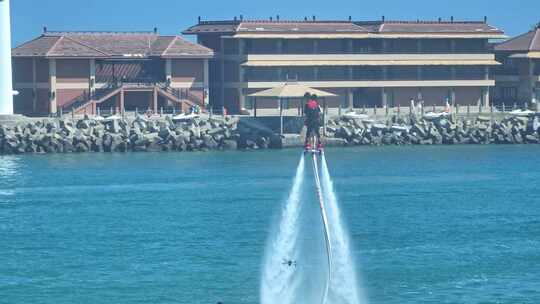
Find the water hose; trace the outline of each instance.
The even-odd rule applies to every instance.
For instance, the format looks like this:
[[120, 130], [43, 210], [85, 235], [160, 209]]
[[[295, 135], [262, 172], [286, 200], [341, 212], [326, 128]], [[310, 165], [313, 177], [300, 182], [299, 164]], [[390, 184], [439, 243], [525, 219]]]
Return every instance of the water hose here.
[[317, 159], [317, 153], [313, 153], [313, 163], [314, 175], [316, 187], [321, 213], [322, 220], [324, 228], [324, 233], [326, 249], [327, 253], [328, 273], [326, 284], [323, 295], [321, 303], [324, 304], [326, 303], [329, 291], [332, 269], [332, 260], [330, 236], [328, 221], [328, 219], [324, 202], [319, 174], [318, 164]]

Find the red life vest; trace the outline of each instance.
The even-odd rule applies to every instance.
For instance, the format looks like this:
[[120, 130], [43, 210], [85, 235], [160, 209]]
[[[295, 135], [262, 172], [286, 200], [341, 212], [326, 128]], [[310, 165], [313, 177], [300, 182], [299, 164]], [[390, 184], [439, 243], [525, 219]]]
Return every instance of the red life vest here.
[[307, 103], [307, 108], [313, 110], [314, 110], [319, 106], [316, 100], [310, 99]]

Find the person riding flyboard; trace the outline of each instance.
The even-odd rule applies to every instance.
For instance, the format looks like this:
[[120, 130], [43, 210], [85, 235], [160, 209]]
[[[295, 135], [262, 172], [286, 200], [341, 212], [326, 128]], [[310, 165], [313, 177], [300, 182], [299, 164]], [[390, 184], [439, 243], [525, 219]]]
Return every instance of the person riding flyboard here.
[[[305, 97], [309, 98], [304, 107], [305, 119], [305, 124], [307, 128], [306, 136], [305, 141], [305, 152], [316, 152], [321, 153], [322, 151], [322, 144], [320, 138], [321, 114], [322, 112], [318, 102], [317, 101], [317, 96], [306, 93]], [[316, 137], [317, 145], [315, 151], [313, 149], [312, 144], [309, 140], [313, 137]]]

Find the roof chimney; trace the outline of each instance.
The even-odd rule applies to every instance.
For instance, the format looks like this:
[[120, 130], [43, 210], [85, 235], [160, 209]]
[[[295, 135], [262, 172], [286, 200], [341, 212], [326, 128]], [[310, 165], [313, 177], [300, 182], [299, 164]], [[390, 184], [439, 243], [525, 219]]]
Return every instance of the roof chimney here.
[[451, 16], [450, 20], [452, 24], [454, 21], [454, 16]]
[[269, 18], [270, 21], [273, 21], [273, 19], [271, 15]]
[[308, 17], [304, 17], [304, 21], [308, 21]]
[[488, 19], [488, 17], [486, 16], [484, 16], [484, 23], [487, 23]]
[[279, 13], [277, 16], [276, 14], [276, 21], [279, 21], [280, 19]]
[[440, 23], [442, 22], [442, 18], [440, 16], [438, 19], [439, 24]]
[[154, 34], [157, 34], [158, 32], [158, 28], [156, 27], [154, 27]]
[[201, 16], [198, 16], [198, 24], [202, 23], [201, 22]]
[[47, 26], [44, 26], [43, 29], [43, 33], [46, 33], [47, 31]]
[[349, 16], [348, 19], [350, 21], [352, 21], [352, 16]]
[[314, 14], [312, 17], [313, 22], [314, 21], [316, 21], [316, 17]]
[[383, 14], [382, 18], [382, 22], [385, 22], [385, 16]]

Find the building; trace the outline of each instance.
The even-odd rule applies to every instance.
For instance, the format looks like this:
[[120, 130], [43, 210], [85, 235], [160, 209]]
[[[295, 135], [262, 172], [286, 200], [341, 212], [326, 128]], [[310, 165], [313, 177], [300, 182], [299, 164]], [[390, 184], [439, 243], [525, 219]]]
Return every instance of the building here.
[[[196, 35], [199, 43], [214, 50], [217, 55], [210, 63], [211, 101], [220, 102], [231, 112], [237, 113], [253, 104], [248, 95], [259, 90], [273, 87], [292, 79], [309, 86], [327, 90], [340, 96], [326, 101], [330, 107], [356, 107], [408, 105], [411, 99], [422, 100], [425, 105], [444, 105], [446, 100], [464, 105], [489, 104], [489, 88], [495, 85], [489, 74], [489, 68], [498, 64], [487, 40], [505, 38], [502, 31], [486, 23], [486, 19], [477, 22], [447, 21], [387, 21], [383, 18], [379, 21], [317, 21], [315, 17], [301, 21], [282, 21], [279, 16], [272, 20], [245, 20], [241, 17], [228, 21], [201, 21], [183, 32], [188, 35]], [[258, 106], [275, 107], [277, 102], [257, 100]]]
[[494, 77], [496, 81], [496, 87], [492, 89], [493, 101], [498, 104], [502, 104], [511, 105], [515, 104], [522, 105], [540, 100], [540, 22], [535, 28], [526, 33], [498, 44], [494, 46], [497, 60], [504, 64], [494, 71]]
[[45, 30], [42, 35], [17, 47], [12, 50], [14, 89], [21, 93], [14, 99], [14, 109], [16, 113], [28, 115], [46, 115], [71, 112], [80, 113], [96, 113], [98, 109], [118, 111], [139, 109], [143, 111], [149, 109], [155, 112], [163, 108], [186, 108], [195, 104], [204, 107], [208, 101], [208, 62], [213, 56], [213, 50], [185, 40], [179, 36], [163, 36], [158, 34], [156, 30], [152, 32], [53, 32]]

